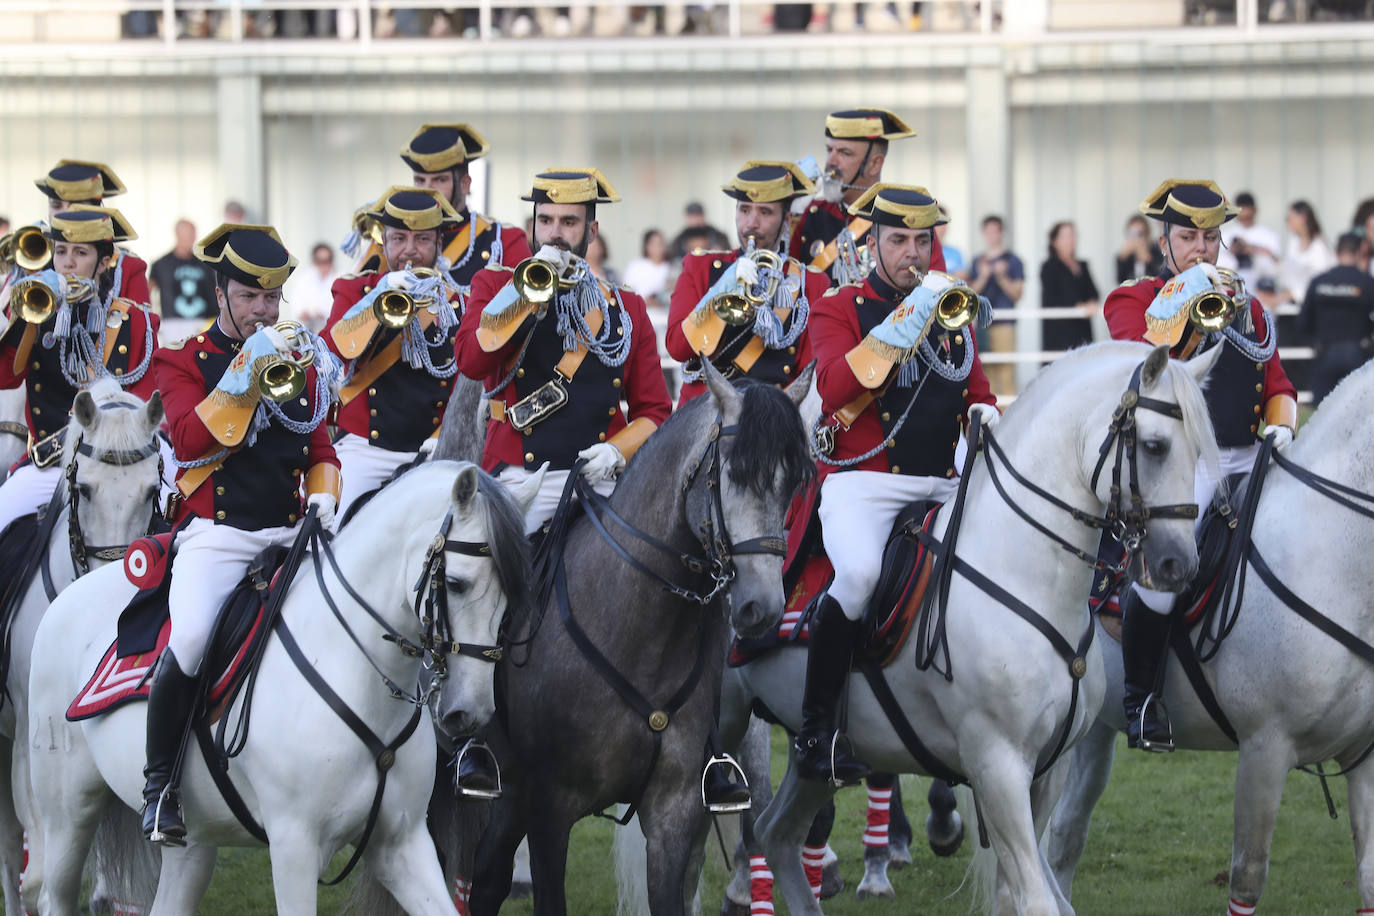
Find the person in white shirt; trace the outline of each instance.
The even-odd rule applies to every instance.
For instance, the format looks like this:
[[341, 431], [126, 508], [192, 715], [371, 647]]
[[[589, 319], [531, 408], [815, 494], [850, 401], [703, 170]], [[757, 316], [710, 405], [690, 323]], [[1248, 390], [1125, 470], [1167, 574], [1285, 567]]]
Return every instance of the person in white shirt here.
[[625, 267], [623, 278], [625, 285], [644, 298], [651, 308], [655, 305], [665, 308], [669, 291], [668, 281], [671, 267], [668, 257], [668, 247], [662, 232], [656, 229], [649, 229], [642, 236], [641, 257], [631, 260]]
[[1268, 227], [1257, 223], [1257, 208], [1254, 196], [1249, 192], [1240, 192], [1234, 199], [1240, 213], [1235, 220], [1224, 225], [1221, 230], [1223, 246], [1218, 257], [1217, 266], [1237, 271], [1250, 291], [1277, 290], [1281, 244], [1277, 233]]
[[1301, 303], [1305, 298], [1308, 285], [1313, 277], [1328, 270], [1336, 264], [1336, 257], [1323, 237], [1320, 224], [1311, 205], [1306, 200], [1297, 200], [1290, 206], [1287, 217], [1287, 228], [1290, 234], [1287, 249], [1280, 267], [1279, 277], [1280, 301]]
[[311, 267], [299, 271], [293, 276], [287, 288], [287, 297], [283, 304], [287, 306], [291, 317], [303, 323], [313, 331], [318, 332], [328, 318], [333, 304], [331, 286], [341, 275], [335, 265], [335, 250], [328, 244], [320, 241], [312, 248]]

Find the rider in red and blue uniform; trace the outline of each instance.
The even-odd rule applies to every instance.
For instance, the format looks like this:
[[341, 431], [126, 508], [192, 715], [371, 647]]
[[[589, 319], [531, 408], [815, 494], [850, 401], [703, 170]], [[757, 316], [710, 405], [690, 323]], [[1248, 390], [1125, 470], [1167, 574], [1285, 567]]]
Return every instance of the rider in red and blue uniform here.
[[[1112, 338], [1170, 345], [1172, 355], [1182, 359], [1218, 347], [1223, 348], [1203, 390], [1220, 450], [1221, 477], [1251, 470], [1257, 453], [1261, 431], [1280, 449], [1292, 441], [1297, 425], [1296, 391], [1284, 372], [1278, 352], [1275, 322], [1256, 299], [1247, 296], [1232, 277], [1218, 274], [1215, 265], [1222, 242], [1220, 227], [1238, 214], [1214, 181], [1168, 179], [1143, 201], [1139, 212], [1160, 222], [1159, 246], [1166, 263], [1162, 275], [1131, 280], [1108, 295], [1103, 309]], [[1135, 585], [1127, 589], [1121, 599], [1123, 618], [1122, 646], [1125, 675], [1124, 703], [1129, 746], [1166, 753], [1175, 749], [1167, 713], [1157, 699], [1176, 595]], [[1189, 303], [1199, 293], [1220, 290], [1240, 306], [1225, 329], [1208, 331], [1194, 327], [1189, 320]], [[1195, 479], [1195, 500], [1203, 512], [1209, 504], [1219, 481], [1201, 461]]]

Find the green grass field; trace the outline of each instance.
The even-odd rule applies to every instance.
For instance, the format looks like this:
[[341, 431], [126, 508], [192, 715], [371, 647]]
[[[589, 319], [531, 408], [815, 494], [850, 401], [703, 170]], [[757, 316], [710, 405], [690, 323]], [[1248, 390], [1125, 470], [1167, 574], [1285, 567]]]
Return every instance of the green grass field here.
[[[1118, 750], [1116, 774], [1098, 809], [1073, 894], [1079, 914], [1201, 914], [1219, 916], [1227, 906], [1226, 874], [1230, 860], [1234, 755], [1181, 752], [1165, 757], [1126, 751], [1123, 738]], [[1328, 818], [1317, 779], [1296, 772], [1290, 776], [1275, 836], [1267, 890], [1260, 907], [1261, 914], [1350, 914], [1361, 904], [1354, 883], [1354, 863], [1342, 779], [1331, 783], [1341, 817], [1335, 822]], [[965, 914], [969, 906], [969, 892], [959, 890], [975, 839], [971, 815], [966, 847], [952, 859], [935, 859], [918, 840], [915, 867], [892, 874], [898, 897], [893, 901], [857, 901], [852, 892], [862, 875], [863, 791], [851, 788], [839, 797], [839, 821], [832, 843], [841, 857], [847, 890], [824, 905], [827, 913], [871, 916]], [[587, 819], [575, 831], [568, 873], [569, 912], [573, 914], [614, 914], [616, 904], [608, 822]], [[267, 855], [263, 851], [225, 850], [201, 913], [213, 916], [273, 913]], [[717, 913], [726, 879], [719, 847], [712, 835], [702, 913]], [[924, 782], [904, 778], [910, 814], [919, 832], [924, 816]], [[336, 912], [343, 895], [333, 890], [321, 895], [320, 913]], [[509, 903], [502, 913], [527, 914], [533, 910], [528, 900]]]

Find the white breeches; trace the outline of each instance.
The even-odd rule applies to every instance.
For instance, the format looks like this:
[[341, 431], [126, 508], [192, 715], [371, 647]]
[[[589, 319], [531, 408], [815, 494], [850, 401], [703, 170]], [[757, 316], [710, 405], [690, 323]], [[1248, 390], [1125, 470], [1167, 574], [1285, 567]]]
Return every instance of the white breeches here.
[[825, 551], [834, 567], [834, 579], [827, 592], [838, 602], [849, 620], [858, 620], [863, 614], [880, 577], [883, 551], [895, 520], [904, 507], [916, 500], [948, 501], [958, 488], [958, 479], [910, 476], [861, 470], [851, 470], [830, 474], [821, 485], [819, 514]]
[[[570, 471], [566, 470], [556, 471], [549, 470], [545, 473], [537, 495], [526, 513], [526, 536], [530, 535], [537, 531], [552, 518], [555, 513]], [[508, 466], [497, 476], [498, 481], [508, 487], [513, 487], [523, 482], [531, 476], [532, 472], [520, 467]], [[593, 489], [600, 495], [609, 497], [614, 490], [615, 480], [601, 480], [594, 484]]]
[[[1199, 508], [1198, 524], [1199, 526], [1221, 480], [1232, 474], [1247, 472], [1252, 469], [1259, 447], [1258, 442], [1253, 445], [1219, 449], [1218, 471], [1220, 476], [1215, 478], [1200, 459], [1195, 470], [1195, 485], [1194, 498]], [[1176, 594], [1135, 586], [1144, 606], [1159, 614], [1169, 614], [1173, 608]]]
[[217, 614], [232, 590], [245, 575], [252, 560], [268, 546], [291, 544], [296, 532], [295, 527], [274, 527], [248, 531], [196, 517], [177, 536], [169, 603], [172, 626], [169, 644], [182, 670], [189, 675], [197, 672], [203, 659]]
[[50, 501], [58, 485], [62, 482], [63, 473], [59, 462], [43, 470], [29, 463], [17, 469], [0, 486], [0, 531], [22, 516], [33, 513]]
[[379, 487], [400, 467], [414, 460], [417, 452], [392, 451], [371, 445], [369, 441], [352, 433], [344, 433], [335, 444], [335, 450], [341, 464], [341, 492], [338, 509], [338, 517], [342, 518], [349, 507], [356, 499]]

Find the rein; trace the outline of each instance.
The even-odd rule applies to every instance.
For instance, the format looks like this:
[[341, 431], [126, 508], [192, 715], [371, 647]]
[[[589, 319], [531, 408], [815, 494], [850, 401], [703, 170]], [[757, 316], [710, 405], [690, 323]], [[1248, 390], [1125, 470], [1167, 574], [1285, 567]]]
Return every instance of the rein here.
[[10, 420], [4, 420], [0, 422], [0, 434], [7, 434], [23, 440], [27, 442], [29, 431], [27, 426], [22, 422]]
[[[389, 774], [397, 752], [414, 733], [427, 706], [448, 674], [447, 655], [460, 655], [495, 664], [504, 656], [500, 646], [458, 643], [452, 636], [447, 594], [445, 555], [449, 551], [470, 556], [491, 557], [489, 543], [452, 540], [447, 536], [453, 520], [451, 508], [427, 550], [423, 570], [415, 586], [416, 614], [422, 628], [419, 642], [413, 642], [386, 621], [345, 578], [335, 556], [330, 537], [319, 524], [315, 508], [311, 506], [266, 604], [266, 627], [275, 633], [295, 667], [316, 693], [369, 750], [378, 773], [378, 782], [364, 827], [352, 855], [336, 877], [318, 882], [326, 887], [339, 884], [352, 872], [364, 853], [378, 820]], [[415, 707], [404, 726], [390, 742], [384, 742], [338, 695], [308, 659], [279, 612], [308, 544], [318, 587], [333, 616], [382, 681], [393, 699], [401, 699]], [[242, 752], [246, 742], [259, 663], [268, 641], [264, 638], [249, 661], [250, 668], [223, 703], [227, 711], [241, 692], [243, 699], [234, 736], [226, 742], [227, 717], [221, 718], [215, 740], [210, 744], [207, 723], [200, 743], [218, 788], [242, 826], [260, 841], [267, 842], [266, 831], [258, 824], [228, 777], [228, 760]], [[417, 658], [431, 674], [427, 688], [409, 693], [384, 673], [342, 613], [326, 585], [322, 556], [349, 597], [383, 630], [383, 640], [393, 643], [406, 658]]]

